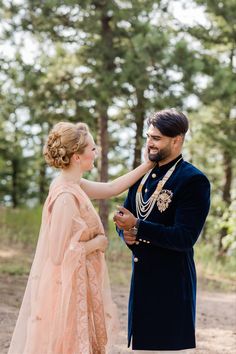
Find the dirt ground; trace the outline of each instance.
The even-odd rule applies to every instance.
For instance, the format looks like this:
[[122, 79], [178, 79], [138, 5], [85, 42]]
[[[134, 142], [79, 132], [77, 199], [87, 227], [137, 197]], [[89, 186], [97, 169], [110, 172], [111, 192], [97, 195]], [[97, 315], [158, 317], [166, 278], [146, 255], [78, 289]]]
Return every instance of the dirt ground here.
[[[236, 354], [236, 293], [227, 293], [203, 291], [198, 291], [197, 316], [197, 349], [191, 351], [191, 354]], [[2, 276], [0, 278], [0, 354], [6, 354], [18, 312], [18, 308], [21, 302], [26, 281], [26, 277], [18, 276]], [[128, 294], [128, 288], [123, 287], [121, 288], [113, 288], [113, 297], [118, 307], [121, 325], [121, 329], [117, 339], [117, 343], [111, 354], [121, 354], [133, 352], [127, 348], [126, 341], [127, 308]]]

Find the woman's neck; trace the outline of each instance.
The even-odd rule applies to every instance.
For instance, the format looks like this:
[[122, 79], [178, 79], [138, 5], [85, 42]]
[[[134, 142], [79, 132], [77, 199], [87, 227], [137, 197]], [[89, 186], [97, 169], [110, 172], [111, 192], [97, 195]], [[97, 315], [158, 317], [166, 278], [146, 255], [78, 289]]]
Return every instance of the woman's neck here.
[[77, 184], [81, 184], [80, 183], [83, 173], [81, 170], [80, 172], [78, 168], [79, 167], [75, 168], [72, 166], [69, 167], [65, 169], [61, 170], [60, 177], [61, 180], [65, 182], [72, 182]]

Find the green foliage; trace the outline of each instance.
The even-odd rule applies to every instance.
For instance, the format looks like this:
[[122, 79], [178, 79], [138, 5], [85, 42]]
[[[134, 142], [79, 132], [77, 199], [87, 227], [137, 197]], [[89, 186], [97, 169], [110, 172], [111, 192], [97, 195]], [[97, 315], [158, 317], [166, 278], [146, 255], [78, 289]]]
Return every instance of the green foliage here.
[[24, 112], [21, 106], [21, 99], [19, 99], [17, 94], [10, 91], [12, 90], [7, 90], [7, 92], [3, 92], [0, 98], [0, 148], [1, 164], [0, 177], [1, 181], [0, 186], [0, 200], [5, 202], [15, 207], [26, 203], [27, 199], [29, 196], [28, 192], [29, 186], [28, 180], [31, 176], [30, 169], [30, 160], [24, 153], [24, 148], [27, 144], [28, 137], [26, 132], [24, 130]]
[[40, 227], [41, 219], [42, 207], [32, 208], [34, 209], [27, 208], [15, 209], [2, 207], [0, 210], [0, 228], [1, 226], [0, 243], [2, 245], [20, 245], [23, 247], [30, 248], [35, 247], [38, 237]]

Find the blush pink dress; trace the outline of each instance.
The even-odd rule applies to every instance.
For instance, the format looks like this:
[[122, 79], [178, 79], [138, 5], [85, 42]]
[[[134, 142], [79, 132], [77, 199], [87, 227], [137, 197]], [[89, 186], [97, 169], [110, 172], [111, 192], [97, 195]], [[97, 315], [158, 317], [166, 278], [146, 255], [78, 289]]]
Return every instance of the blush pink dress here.
[[99, 354], [108, 353], [114, 336], [117, 331], [117, 319], [116, 308], [112, 301], [107, 269], [104, 255], [101, 251], [96, 251], [86, 256], [83, 242], [92, 239], [98, 234], [104, 234], [104, 230], [99, 217], [88, 197], [76, 183], [60, 183], [55, 182], [51, 187], [43, 209], [42, 223], [35, 255], [23, 300], [9, 350], [8, 354]]

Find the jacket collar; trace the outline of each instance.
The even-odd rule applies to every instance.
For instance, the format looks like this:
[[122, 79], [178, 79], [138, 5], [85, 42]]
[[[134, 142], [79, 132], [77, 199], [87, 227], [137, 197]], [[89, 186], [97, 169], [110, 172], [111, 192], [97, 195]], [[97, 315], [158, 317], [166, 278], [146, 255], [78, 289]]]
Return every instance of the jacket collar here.
[[[164, 173], [168, 171], [168, 169], [169, 169], [181, 158], [182, 158], [182, 153], [181, 155], [180, 153], [180, 155], [176, 157], [176, 158], [169, 162], [163, 165], [159, 166], [158, 167], [158, 163], [157, 166], [153, 169], [159, 172], [160, 173]], [[184, 160], [182, 159], [181, 159], [180, 163], [181, 162]], [[179, 163], [178, 164], [179, 166]]]

